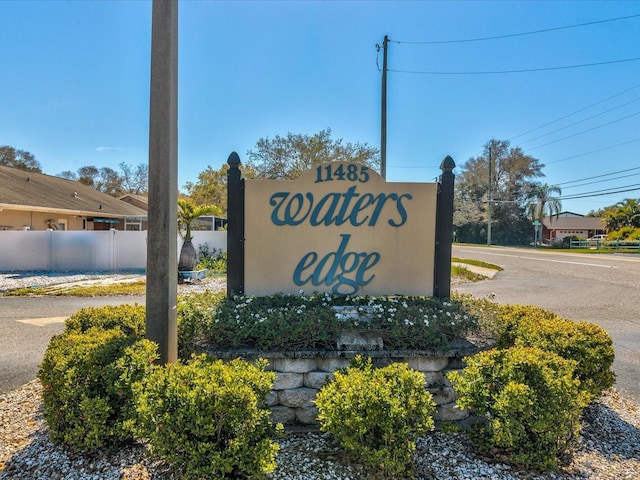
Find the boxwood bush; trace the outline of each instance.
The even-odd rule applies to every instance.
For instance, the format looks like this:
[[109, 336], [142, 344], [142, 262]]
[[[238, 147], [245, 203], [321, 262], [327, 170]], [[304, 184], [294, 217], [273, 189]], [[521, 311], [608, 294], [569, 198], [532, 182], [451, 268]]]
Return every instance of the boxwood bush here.
[[383, 368], [375, 369], [370, 360], [357, 357], [345, 370], [336, 372], [333, 379], [318, 392], [315, 402], [319, 410], [318, 418], [322, 430], [333, 434], [345, 449], [367, 465], [384, 474], [386, 478], [404, 478], [411, 475], [411, 455], [415, 448], [415, 440], [433, 428], [433, 416], [435, 409], [431, 394], [425, 389], [423, 374], [408, 368], [406, 364], [395, 363]]
[[[88, 451], [111, 447], [133, 439], [133, 433], [127, 425], [134, 414], [132, 384], [140, 380], [149, 373], [157, 356], [155, 344], [136, 335], [127, 325], [136, 316], [128, 305], [119, 310], [117, 307], [86, 309], [70, 319], [64, 332], [52, 338], [48, 346], [37, 376], [43, 386], [44, 415], [53, 441], [65, 444], [73, 450]], [[117, 314], [112, 322], [108, 320], [113, 313]], [[117, 318], [123, 321], [123, 325], [117, 325]], [[100, 328], [107, 325], [111, 328]]]
[[460, 407], [469, 408], [487, 421], [476, 424], [477, 428], [472, 436], [476, 447], [485, 452], [494, 449], [501, 451], [516, 465], [542, 470], [557, 469], [558, 456], [568, 448], [579, 430], [579, 419], [589, 396], [579, 388], [579, 382], [574, 376], [575, 361], [565, 359], [553, 353], [530, 347], [513, 347], [509, 349], [481, 352], [465, 359], [466, 367], [461, 371], [450, 372], [448, 376], [459, 396], [457, 402]]
[[270, 439], [276, 432], [265, 405], [265, 398], [275, 379], [275, 373], [263, 371], [267, 361], [258, 361], [254, 366], [238, 359], [224, 365], [220, 360], [213, 360], [203, 355], [194, 358], [188, 363], [178, 363], [155, 369], [153, 373], [136, 385], [136, 401], [138, 416], [137, 433], [148, 440], [153, 454], [174, 466], [182, 479], [227, 478], [259, 478], [275, 468], [275, 457], [279, 446]]
[[576, 322], [561, 318], [551, 312], [535, 307], [514, 305], [500, 307], [500, 316], [502, 327], [498, 345], [502, 347], [515, 346], [535, 347], [557, 354], [566, 359], [570, 359], [576, 361], [575, 376], [580, 380], [581, 389], [588, 393], [592, 400], [614, 384], [615, 376], [611, 369], [615, 357], [612, 339], [606, 331], [597, 325], [587, 322]]

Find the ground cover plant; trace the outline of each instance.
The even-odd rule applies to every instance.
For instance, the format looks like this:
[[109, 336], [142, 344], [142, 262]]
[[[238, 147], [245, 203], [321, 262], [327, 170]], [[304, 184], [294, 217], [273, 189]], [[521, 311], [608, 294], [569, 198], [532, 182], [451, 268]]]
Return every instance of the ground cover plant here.
[[463, 266], [459, 265], [452, 265], [452, 277], [456, 278], [460, 278], [468, 281], [475, 282], [487, 279], [487, 277], [483, 275], [473, 272], [467, 268]]
[[[441, 300], [433, 297], [385, 297], [335, 296], [327, 294], [307, 295], [275, 295], [262, 297], [236, 296], [230, 298], [208, 294], [202, 294], [189, 297], [179, 304], [180, 323], [193, 344], [211, 350], [234, 349], [251, 349], [261, 351], [300, 350], [335, 350], [339, 336], [344, 332], [373, 332], [382, 339], [386, 349], [448, 349], [451, 340], [478, 328], [481, 319], [470, 298], [462, 297]], [[209, 305], [208, 309], [192, 308], [192, 303]]]
[[492, 269], [493, 270], [502, 271], [502, 267], [497, 265], [482, 261], [478, 260], [470, 259], [465, 259], [456, 257], [452, 257], [451, 261], [455, 263], [461, 263], [469, 265], [478, 266], [484, 268]]

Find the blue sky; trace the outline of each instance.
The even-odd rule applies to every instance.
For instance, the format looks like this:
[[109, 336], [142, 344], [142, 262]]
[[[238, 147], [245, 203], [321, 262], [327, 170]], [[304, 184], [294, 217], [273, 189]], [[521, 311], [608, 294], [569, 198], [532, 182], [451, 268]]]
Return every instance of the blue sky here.
[[[389, 35], [387, 178], [391, 181], [433, 181], [439, 174], [438, 164], [448, 154], [460, 165], [478, 153], [490, 138], [507, 139], [545, 164], [543, 182], [562, 186], [564, 210], [584, 213], [640, 194], [640, 60], [584, 67], [503, 74], [471, 74], [467, 73], [554, 68], [640, 58], [640, 16], [571, 28], [558, 28], [640, 14], [640, 1], [380, 1], [274, 2], [181, 0], [179, 7], [179, 187], [192, 180], [209, 165], [218, 169], [235, 149], [243, 159], [259, 138], [294, 133], [312, 134], [330, 127], [334, 138], [380, 146], [380, 74], [376, 61], [376, 45]], [[151, 1], [22, 1], [0, 0], [0, 144], [31, 151], [49, 175], [90, 165], [117, 169], [121, 161], [132, 165], [148, 161], [148, 131]], [[507, 35], [502, 39], [467, 42], [419, 44], [408, 43], [475, 39]], [[572, 199], [568, 196], [634, 188], [629, 192]], [[549, 29], [557, 30], [528, 35], [509, 35]], [[405, 72], [456, 72], [447, 75]]]

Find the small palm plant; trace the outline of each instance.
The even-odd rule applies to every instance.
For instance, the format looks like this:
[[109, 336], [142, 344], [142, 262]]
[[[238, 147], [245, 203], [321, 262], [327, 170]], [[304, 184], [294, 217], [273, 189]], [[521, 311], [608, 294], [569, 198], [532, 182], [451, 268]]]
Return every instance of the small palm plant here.
[[191, 231], [196, 219], [205, 215], [221, 215], [221, 209], [213, 205], [196, 205], [190, 200], [178, 199], [178, 229], [183, 242], [181, 249], [178, 270], [181, 271], [193, 271], [196, 261], [196, 250], [192, 243], [192, 238]]

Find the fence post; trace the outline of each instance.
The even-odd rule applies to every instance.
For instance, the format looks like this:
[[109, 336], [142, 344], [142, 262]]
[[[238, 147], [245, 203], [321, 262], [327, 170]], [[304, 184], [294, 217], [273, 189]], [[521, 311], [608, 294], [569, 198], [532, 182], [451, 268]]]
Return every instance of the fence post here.
[[455, 176], [452, 172], [455, 167], [455, 163], [451, 157], [447, 156], [442, 162], [440, 166], [442, 173], [439, 178], [438, 185], [436, 212], [436, 228], [434, 274], [434, 296], [438, 298], [446, 298], [450, 296], [451, 280], [451, 264], [453, 233], [453, 216], [454, 184]]
[[241, 172], [239, 168], [241, 163], [239, 156], [236, 152], [232, 152], [228, 158], [227, 162], [229, 166], [227, 174], [227, 215], [228, 219], [227, 236], [227, 296], [244, 293], [244, 200], [244, 179], [241, 178]]

